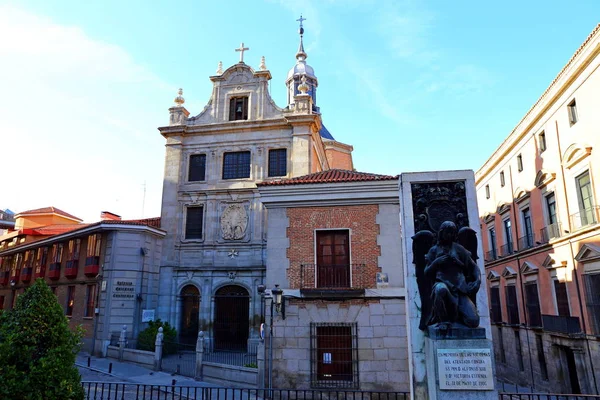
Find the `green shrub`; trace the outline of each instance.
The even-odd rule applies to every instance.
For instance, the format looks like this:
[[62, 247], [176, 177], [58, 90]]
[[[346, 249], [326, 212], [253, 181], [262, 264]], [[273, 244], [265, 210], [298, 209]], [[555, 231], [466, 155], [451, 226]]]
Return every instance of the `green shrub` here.
[[177, 331], [167, 322], [162, 322], [159, 318], [155, 321], [149, 321], [149, 326], [138, 334], [137, 345], [137, 349], [155, 352], [155, 346], [156, 336], [158, 332], [158, 328], [162, 326], [163, 328], [163, 355], [175, 354], [177, 351], [177, 347], [176, 343], [177, 339]]
[[0, 398], [19, 400], [24, 399], [67, 399], [71, 400], [84, 398], [80, 375], [74, 364], [82, 335], [82, 330], [79, 326], [74, 333], [69, 328], [67, 319], [55, 296], [42, 279], [39, 279], [18, 298], [15, 308], [0, 315], [0, 336], [3, 340], [0, 344]]

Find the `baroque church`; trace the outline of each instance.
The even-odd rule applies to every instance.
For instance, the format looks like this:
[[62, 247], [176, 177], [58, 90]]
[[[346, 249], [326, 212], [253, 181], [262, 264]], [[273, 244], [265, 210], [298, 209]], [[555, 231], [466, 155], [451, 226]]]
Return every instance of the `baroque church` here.
[[257, 347], [263, 312], [258, 287], [266, 282], [267, 214], [256, 185], [335, 169], [353, 170], [352, 146], [335, 140], [323, 124], [316, 99], [318, 80], [312, 67], [307, 64], [303, 41], [304, 30], [300, 19], [300, 41], [295, 63], [286, 77], [287, 105], [283, 108], [276, 105], [268, 91], [271, 75], [263, 57], [257, 71], [244, 62], [244, 44], [238, 49], [240, 61], [224, 70], [221, 62], [215, 75], [210, 77], [213, 87], [211, 98], [202, 111], [193, 117], [185, 107], [181, 89], [170, 110], [169, 125], [158, 129], [167, 142], [161, 218], [163, 228], [167, 233], [163, 243], [157, 316], [176, 327], [182, 342], [195, 343], [198, 331], [205, 331], [207, 343], [211, 349], [243, 351]]

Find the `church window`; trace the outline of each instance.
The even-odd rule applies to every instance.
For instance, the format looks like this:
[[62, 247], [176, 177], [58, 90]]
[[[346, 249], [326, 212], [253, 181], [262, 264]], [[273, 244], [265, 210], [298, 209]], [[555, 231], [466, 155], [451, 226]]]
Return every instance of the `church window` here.
[[195, 154], [190, 156], [189, 162], [189, 166], [188, 181], [192, 182], [199, 181], [205, 181], [206, 158], [206, 154]]
[[251, 155], [250, 151], [243, 151], [241, 152], [234, 152], [224, 153], [223, 162], [223, 179], [231, 179], [250, 178], [250, 165]]
[[489, 185], [486, 185], [485, 188], [486, 199], [489, 199], [490, 197], [490, 189]]
[[358, 388], [358, 366], [357, 323], [311, 323], [311, 386], [316, 387], [335, 387]]
[[517, 164], [518, 170], [519, 172], [523, 171], [523, 163], [522, 156], [520, 153], [517, 157]]
[[567, 106], [568, 110], [569, 121], [571, 126], [578, 122], [578, 115], [576, 101], [574, 98]]
[[539, 141], [539, 147], [540, 153], [545, 151], [547, 147], [545, 132], [543, 130], [539, 135], [538, 137]]
[[273, 149], [269, 151], [269, 159], [268, 176], [270, 177], [285, 176], [287, 173], [287, 149]]
[[229, 119], [230, 121], [243, 120], [248, 120], [248, 97], [235, 97], [230, 99]]
[[500, 174], [500, 181], [501, 187], [504, 187], [505, 185], [505, 178], [504, 171], [501, 171]]
[[186, 223], [185, 230], [185, 239], [202, 239], [203, 227], [203, 206], [193, 206], [191, 207], [187, 207]]

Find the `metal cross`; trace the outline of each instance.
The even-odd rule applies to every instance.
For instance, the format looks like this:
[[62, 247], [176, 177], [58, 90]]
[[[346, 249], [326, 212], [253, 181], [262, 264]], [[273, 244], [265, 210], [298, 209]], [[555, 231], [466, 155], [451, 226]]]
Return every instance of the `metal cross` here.
[[240, 63], [241, 63], [245, 62], [243, 60], [244, 51], [249, 50], [249, 48], [245, 47], [243, 41], [240, 46], [240, 48], [235, 49], [236, 52], [240, 52]]
[[295, 21], [299, 21], [300, 23], [300, 27], [304, 26], [303, 25], [302, 22], [306, 20], [306, 19], [302, 17], [302, 13], [300, 17], [300, 18]]

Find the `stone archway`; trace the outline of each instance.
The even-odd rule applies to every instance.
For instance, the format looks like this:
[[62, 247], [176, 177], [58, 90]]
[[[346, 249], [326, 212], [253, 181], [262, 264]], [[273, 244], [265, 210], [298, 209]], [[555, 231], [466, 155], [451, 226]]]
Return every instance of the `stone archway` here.
[[192, 344], [196, 344], [199, 327], [200, 292], [196, 286], [190, 284], [183, 287], [180, 293], [181, 305], [181, 321], [179, 329], [179, 338], [181, 343]]
[[215, 295], [215, 308], [213, 334], [215, 350], [243, 351], [247, 351], [247, 343], [249, 335], [249, 303], [250, 297], [248, 291], [243, 287], [236, 285], [230, 285], [219, 288]]

